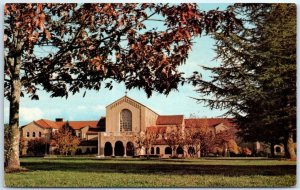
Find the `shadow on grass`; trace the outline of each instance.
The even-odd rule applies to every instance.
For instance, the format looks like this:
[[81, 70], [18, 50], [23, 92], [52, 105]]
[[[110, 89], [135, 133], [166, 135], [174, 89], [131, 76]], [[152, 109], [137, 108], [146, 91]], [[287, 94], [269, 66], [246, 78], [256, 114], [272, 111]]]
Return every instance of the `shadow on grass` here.
[[263, 165], [259, 166], [253, 165], [249, 166], [219, 165], [206, 165], [184, 164], [177, 164], [165, 162], [158, 164], [154, 162], [152, 163], [135, 162], [129, 163], [119, 161], [121, 160], [116, 160], [115, 163], [108, 163], [104, 160], [91, 162], [72, 162], [72, 160], [69, 162], [61, 162], [58, 160], [47, 160], [47, 161], [25, 162], [27, 161], [22, 162], [22, 167], [28, 168], [31, 171], [39, 170], [40, 171], [53, 171], [88, 172], [111, 173], [121, 173], [142, 174], [151, 175], [149, 174], [176, 175], [213, 175], [236, 176], [243, 176], [260, 175], [271, 176], [292, 175], [296, 175], [296, 165], [277, 165], [267, 166]]

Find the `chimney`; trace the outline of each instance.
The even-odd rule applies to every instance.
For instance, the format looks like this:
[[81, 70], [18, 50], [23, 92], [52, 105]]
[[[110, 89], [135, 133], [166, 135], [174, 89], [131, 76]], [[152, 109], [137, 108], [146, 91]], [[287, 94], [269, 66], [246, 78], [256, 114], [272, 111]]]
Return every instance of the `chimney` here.
[[63, 118], [56, 118], [55, 121], [58, 122], [63, 122]]

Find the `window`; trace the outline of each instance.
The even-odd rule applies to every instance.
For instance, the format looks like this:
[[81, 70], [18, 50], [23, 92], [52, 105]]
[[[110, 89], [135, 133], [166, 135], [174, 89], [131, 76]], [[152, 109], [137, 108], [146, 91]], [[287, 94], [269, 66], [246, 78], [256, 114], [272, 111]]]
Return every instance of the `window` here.
[[154, 154], [154, 147], [151, 147], [151, 154]]
[[165, 150], [165, 154], [172, 154], [172, 149], [170, 147], [166, 147]]
[[35, 137], [35, 132], [33, 132], [32, 137]]
[[40, 133], [39, 131], [39, 137], [43, 136], [42, 135], [41, 131]]
[[126, 131], [132, 131], [132, 114], [130, 110], [126, 109], [125, 109], [121, 111], [120, 116], [120, 130], [121, 132]]
[[280, 153], [281, 152], [281, 148], [277, 146], [275, 149], [276, 154], [277, 153]]
[[27, 137], [30, 137], [30, 133], [28, 131], [27, 133]]
[[160, 154], [160, 148], [158, 147], [156, 147], [156, 154]]

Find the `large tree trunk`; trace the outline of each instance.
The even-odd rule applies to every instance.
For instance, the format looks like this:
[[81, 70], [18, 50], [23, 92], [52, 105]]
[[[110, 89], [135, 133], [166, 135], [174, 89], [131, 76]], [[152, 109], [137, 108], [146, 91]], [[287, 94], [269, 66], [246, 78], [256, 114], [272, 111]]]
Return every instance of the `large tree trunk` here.
[[19, 79], [15, 79], [12, 83], [10, 105], [10, 109], [9, 124], [12, 132], [10, 137], [11, 141], [11, 146], [10, 150], [8, 154], [8, 158], [7, 169], [11, 170], [15, 170], [20, 168], [19, 153], [19, 143], [20, 139], [19, 126], [19, 108], [20, 100], [21, 84]]
[[[6, 169], [9, 170], [16, 170], [20, 169], [19, 152], [19, 143], [20, 139], [19, 126], [19, 109], [20, 101], [21, 89], [20, 72], [21, 60], [21, 56], [15, 56], [14, 58], [10, 58], [9, 60], [9, 64], [13, 66], [13, 70], [11, 80], [11, 95], [9, 100], [10, 102], [10, 110], [9, 121], [9, 125], [11, 129], [10, 139], [11, 141], [11, 146], [9, 149], [7, 164]], [[21, 49], [21, 44], [19, 44], [17, 49]]]

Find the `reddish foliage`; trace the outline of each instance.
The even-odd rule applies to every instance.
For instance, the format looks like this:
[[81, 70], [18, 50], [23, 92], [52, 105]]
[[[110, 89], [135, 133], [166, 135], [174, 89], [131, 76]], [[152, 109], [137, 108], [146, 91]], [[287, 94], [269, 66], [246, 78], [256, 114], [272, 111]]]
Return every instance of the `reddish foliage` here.
[[147, 150], [146, 154], [149, 155], [149, 152], [152, 145], [156, 144], [156, 140], [158, 139], [158, 132], [157, 128], [151, 127], [147, 129], [145, 133], [141, 132], [140, 134], [135, 137], [135, 142], [137, 146], [137, 147], [140, 151], [143, 147], [144, 148]]
[[61, 155], [66, 155], [69, 153], [74, 153], [77, 149], [80, 142], [79, 138], [76, 136], [72, 135], [72, 131], [68, 128], [67, 127], [63, 127], [58, 130], [59, 131], [54, 132], [53, 137], [53, 139], [55, 142], [56, 143], [52, 142], [50, 143], [55, 144], [57, 149]]
[[[126, 87], [130, 89], [136, 87], [144, 89], [149, 96], [153, 90], [168, 94], [172, 89], [176, 89], [178, 84], [183, 81], [182, 73], [178, 72], [177, 68], [185, 62], [192, 47], [193, 38], [205, 33], [221, 30], [227, 33], [234, 29], [237, 20], [230, 9], [226, 11], [213, 10], [206, 12], [199, 11], [197, 4], [80, 4], [8, 4], [4, 5], [5, 23], [4, 38], [5, 50], [7, 52], [5, 66], [7, 80], [11, 80], [14, 69], [13, 62], [10, 57], [17, 54], [22, 55], [23, 59], [21, 69], [25, 68], [21, 78], [22, 84], [33, 99], [39, 98], [36, 94], [37, 84], [41, 85], [54, 96], [67, 96], [69, 91], [76, 93], [82, 88], [99, 90], [102, 82], [106, 79], [111, 79], [125, 82]], [[33, 49], [38, 46], [42, 47], [51, 46], [56, 50], [46, 55], [36, 56]], [[155, 29], [149, 28], [147, 21], [161, 23], [165, 27]], [[5, 83], [5, 95], [9, 96], [10, 83]], [[105, 87], [112, 88], [111, 83], [107, 82]]]
[[243, 148], [242, 151], [244, 155], [249, 156], [253, 153], [252, 152], [250, 149], [246, 147], [247, 148]]

